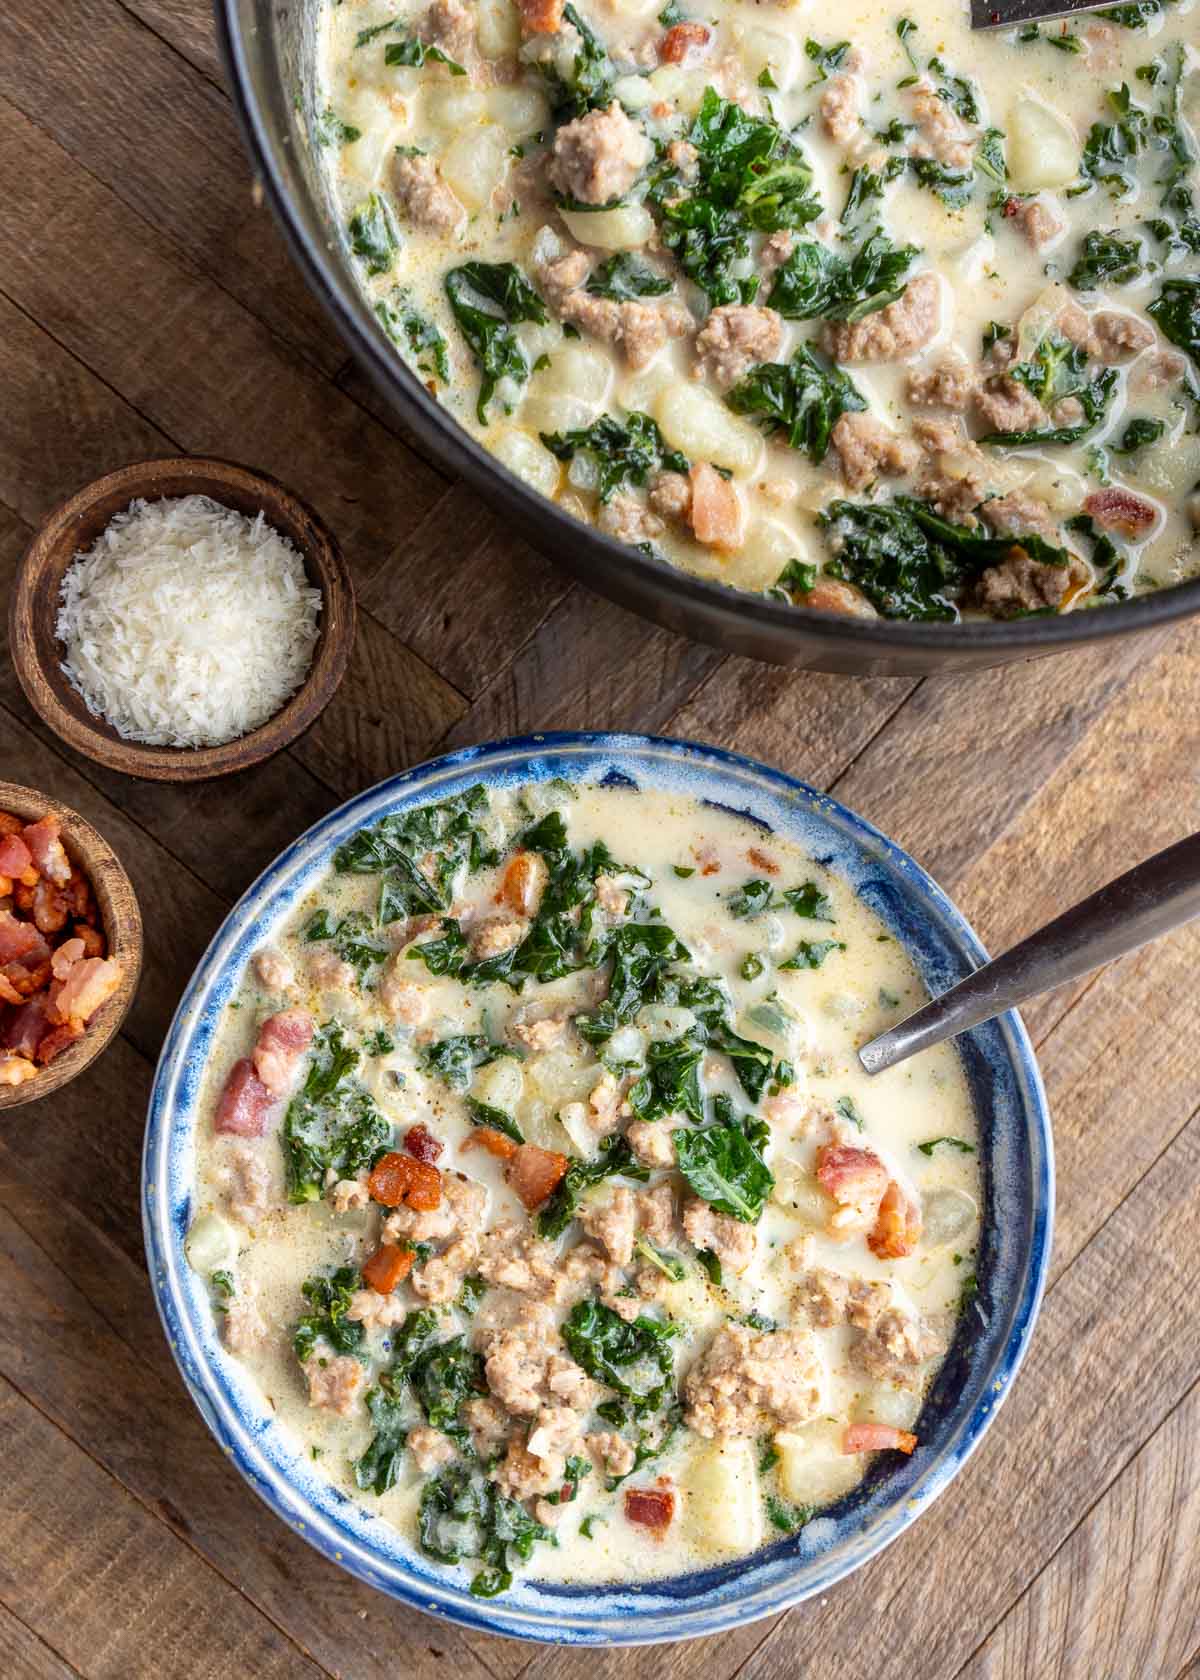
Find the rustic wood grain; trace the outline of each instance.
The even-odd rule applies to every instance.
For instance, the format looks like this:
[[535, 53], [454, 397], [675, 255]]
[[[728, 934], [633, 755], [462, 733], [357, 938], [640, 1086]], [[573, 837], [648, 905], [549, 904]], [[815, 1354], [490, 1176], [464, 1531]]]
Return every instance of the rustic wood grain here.
[[271, 471], [316, 505], [345, 545], [360, 595], [360, 642], [337, 701], [290, 751], [218, 786], [191, 788], [136, 783], [73, 753], [45, 729], [0, 661], [0, 775], [49, 790], [95, 822], [129, 868], [146, 914], [148, 975], [125, 1027], [82, 1082], [5, 1117], [0, 1159], [0, 1675], [134, 1680], [239, 1674], [430, 1680], [446, 1671], [506, 1680], [679, 1680], [697, 1666], [714, 1680], [1018, 1680], [1199, 1680], [1197, 1406], [1195, 1205], [1200, 1194], [1200, 1030], [1192, 1003], [1200, 933], [1187, 930], [1028, 1010], [1055, 1114], [1060, 1206], [1051, 1287], [1030, 1360], [993, 1431], [952, 1489], [889, 1553], [814, 1604], [693, 1646], [603, 1653], [542, 1650], [459, 1632], [400, 1609], [328, 1565], [256, 1502], [210, 1440], [170, 1364], [142, 1266], [138, 1181], [142, 1123], [154, 1059], [181, 986], [228, 904], [281, 848], [346, 794], [445, 745], [552, 727], [658, 728], [760, 756], [847, 800], [900, 839], [953, 891], [994, 948], [1200, 821], [1200, 634], [1193, 629], [972, 678], [864, 682], [769, 669], [692, 646], [589, 596], [443, 475], [352, 366], [286, 256], [266, 210], [255, 208], [217, 63], [207, 0], [20, 0], [0, 20], [0, 591], [34, 527], [57, 501], [97, 474], [146, 455], [205, 450]]

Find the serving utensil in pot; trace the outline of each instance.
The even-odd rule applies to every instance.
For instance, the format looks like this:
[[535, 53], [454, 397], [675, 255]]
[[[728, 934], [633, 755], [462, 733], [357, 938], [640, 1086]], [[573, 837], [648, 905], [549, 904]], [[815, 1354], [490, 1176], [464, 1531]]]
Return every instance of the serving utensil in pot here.
[[863, 1069], [872, 1075], [1096, 968], [1200, 916], [1200, 834], [1194, 834], [1139, 864], [959, 983], [859, 1049]]
[[1008, 28], [1027, 23], [1045, 21], [1076, 14], [1097, 11], [1112, 5], [1112, 0], [971, 0], [971, 25], [973, 29], [987, 29]]

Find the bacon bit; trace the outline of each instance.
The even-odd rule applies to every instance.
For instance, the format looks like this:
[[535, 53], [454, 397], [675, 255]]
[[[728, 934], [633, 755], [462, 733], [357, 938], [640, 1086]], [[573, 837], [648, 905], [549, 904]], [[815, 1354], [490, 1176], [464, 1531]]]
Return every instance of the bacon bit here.
[[111, 959], [84, 959], [71, 966], [66, 979], [52, 986], [50, 1000], [50, 1017], [57, 1022], [75, 1021], [86, 1023], [117, 989], [121, 976], [120, 966]]
[[922, 1232], [922, 1220], [919, 1205], [905, 1191], [897, 1181], [891, 1180], [880, 1202], [875, 1225], [867, 1237], [868, 1245], [876, 1256], [882, 1259], [900, 1259], [914, 1252]]
[[47, 1001], [44, 995], [39, 995], [28, 1001], [20, 1000], [16, 1013], [5, 1023], [2, 1040], [4, 1049], [31, 1060], [35, 1054], [37, 1046], [47, 1030]]
[[736, 489], [709, 462], [694, 463], [689, 474], [692, 493], [690, 519], [696, 540], [703, 545], [728, 550], [736, 549], [740, 545], [742, 536], [742, 517], [741, 506]]
[[911, 1455], [919, 1441], [915, 1434], [887, 1425], [871, 1423], [849, 1425], [843, 1434], [842, 1451], [845, 1455], [884, 1450], [896, 1450]]
[[405, 1150], [418, 1161], [426, 1163], [434, 1163], [440, 1157], [444, 1148], [443, 1142], [433, 1136], [423, 1124], [416, 1124], [407, 1131], [404, 1138]]
[[751, 847], [747, 853], [748, 861], [768, 875], [777, 875], [780, 871], [780, 867], [774, 859], [757, 847]]
[[314, 1030], [313, 1018], [303, 1009], [291, 1008], [275, 1014], [263, 1022], [259, 1030], [253, 1056], [256, 1073], [268, 1090], [277, 1095], [283, 1094], [292, 1082], [297, 1065], [312, 1042]]
[[531, 1210], [540, 1206], [556, 1188], [568, 1169], [568, 1158], [563, 1154], [526, 1143], [516, 1147], [506, 1172], [507, 1181], [527, 1209]]
[[441, 1175], [436, 1167], [399, 1152], [389, 1152], [377, 1162], [368, 1177], [368, 1189], [372, 1199], [388, 1207], [406, 1206], [416, 1211], [428, 1211], [437, 1207], [441, 1199]]
[[77, 1020], [71, 1020], [54, 1026], [41, 1038], [36, 1051], [36, 1060], [43, 1065], [48, 1064], [60, 1051], [84, 1035], [84, 1024]]
[[60, 886], [65, 886], [71, 877], [71, 865], [60, 839], [60, 824], [58, 818], [49, 813], [36, 823], [27, 825], [22, 829], [22, 838], [30, 852], [33, 864], [41, 874]]
[[0, 836], [7, 836], [11, 834], [20, 834], [25, 825], [20, 818], [9, 812], [0, 810]]
[[47, 879], [38, 879], [32, 890], [30, 909], [34, 923], [40, 932], [47, 935], [59, 932], [68, 921], [69, 907], [67, 896], [62, 890]]
[[73, 965], [85, 956], [85, 946], [82, 938], [71, 938], [58, 947], [53, 954], [51, 961], [51, 970], [55, 979], [65, 980]]
[[98, 930], [84, 922], [77, 921], [73, 927], [73, 937], [79, 939], [83, 945], [83, 956], [88, 957], [98, 957], [104, 954], [105, 944], [103, 936]]
[[384, 1244], [362, 1266], [362, 1278], [369, 1288], [380, 1294], [390, 1294], [412, 1269], [416, 1253], [412, 1248], [395, 1244]]
[[678, 64], [685, 62], [690, 57], [696, 57], [710, 42], [712, 33], [707, 25], [692, 20], [673, 25], [663, 37], [659, 49], [660, 62]]
[[522, 36], [557, 33], [562, 25], [565, 0], [518, 0]]
[[705, 876], [710, 876], [720, 872], [721, 864], [715, 847], [709, 843], [699, 847], [692, 847], [692, 853], [700, 867], [700, 875]]
[[259, 1079], [249, 1058], [243, 1058], [233, 1065], [220, 1098], [214, 1122], [216, 1133], [252, 1137], [264, 1136], [269, 1115], [275, 1105], [275, 1099]]
[[842, 1204], [856, 1204], [881, 1197], [889, 1183], [887, 1171], [882, 1161], [872, 1150], [841, 1144], [825, 1144], [818, 1148], [816, 1156], [816, 1175], [821, 1186], [831, 1198]]
[[675, 1506], [675, 1493], [669, 1489], [647, 1489], [627, 1488], [624, 1495], [624, 1512], [627, 1522], [647, 1527], [661, 1534], [670, 1524], [673, 1518]]
[[548, 867], [540, 854], [521, 850], [513, 856], [506, 867], [495, 902], [506, 904], [520, 916], [528, 918], [535, 914], [548, 880]]
[[1003, 204], [1002, 213], [1003, 217], [1007, 219], [1011, 219], [1015, 217], [1020, 213], [1022, 201], [1016, 197], [1008, 197]]
[[1130, 538], [1136, 538], [1146, 533], [1157, 520], [1157, 509], [1153, 503], [1122, 488], [1112, 487], [1091, 493], [1083, 503], [1084, 511], [1104, 530], [1115, 530]]
[[35, 1077], [38, 1069], [27, 1058], [14, 1054], [0, 1054], [0, 1087], [17, 1086]]
[[28, 967], [32, 964], [39, 964], [49, 958], [50, 948], [36, 927], [15, 917], [10, 911], [0, 909], [0, 965], [20, 963]]
[[[37, 876], [32, 869], [32, 856], [27, 845], [19, 834], [9, 834], [0, 839], [0, 875], [21, 880], [27, 885], [32, 885]], [[27, 873], [32, 877], [25, 881]]]
[[482, 1146], [489, 1154], [501, 1159], [510, 1160], [516, 1155], [518, 1147], [514, 1140], [498, 1130], [490, 1127], [478, 1127], [460, 1145], [461, 1150], [468, 1150], [476, 1146]]

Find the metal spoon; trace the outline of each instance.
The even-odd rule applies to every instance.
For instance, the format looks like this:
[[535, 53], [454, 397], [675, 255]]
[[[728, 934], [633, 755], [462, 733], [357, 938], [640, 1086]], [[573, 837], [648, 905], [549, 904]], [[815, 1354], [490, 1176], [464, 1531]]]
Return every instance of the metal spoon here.
[[1194, 834], [1146, 860], [1071, 909], [859, 1049], [860, 1063], [870, 1075], [881, 1071], [1059, 985], [1079, 977], [1200, 915], [1200, 834]]
[[1111, 6], [1113, 0], [971, 0], [971, 27], [976, 30], [985, 29], [1010, 28], [1017, 25], [1071, 16], [1076, 13], [1095, 11]]

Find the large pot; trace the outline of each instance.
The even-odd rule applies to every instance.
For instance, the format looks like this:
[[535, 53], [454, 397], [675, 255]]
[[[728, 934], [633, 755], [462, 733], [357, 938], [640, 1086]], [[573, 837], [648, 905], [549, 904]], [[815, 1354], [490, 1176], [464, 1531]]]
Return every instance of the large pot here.
[[981, 621], [951, 625], [859, 620], [806, 611], [689, 576], [585, 527], [517, 479], [479, 445], [429, 393], [397, 355], [359, 290], [326, 188], [308, 140], [317, 0], [215, 0], [216, 20], [230, 86], [255, 169], [305, 277], [373, 381], [446, 470], [466, 480], [525, 538], [591, 588], [674, 631], [759, 660], [855, 674], [915, 674], [942, 669], [978, 669], [1149, 630], [1200, 610], [1200, 581], [1158, 591], [1111, 608], [1004, 623]]

